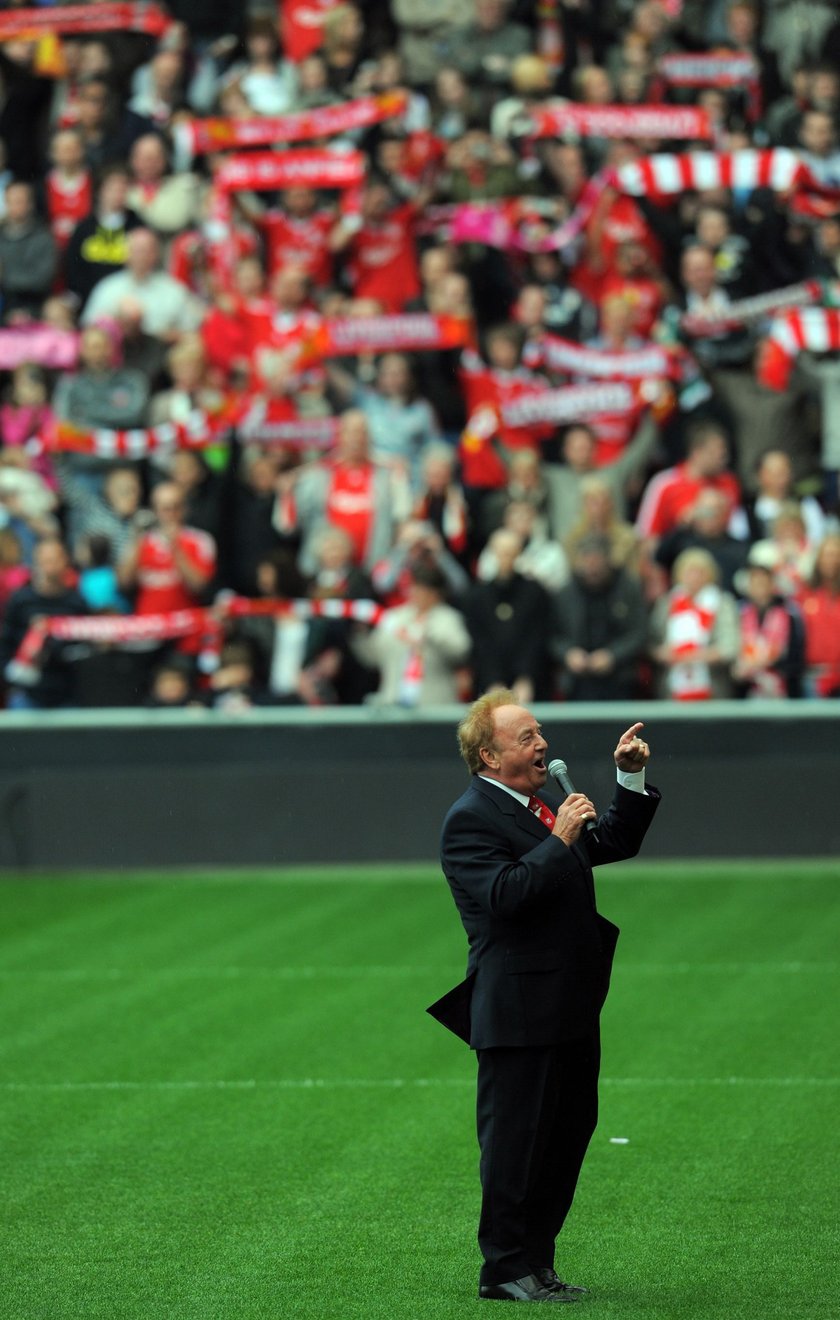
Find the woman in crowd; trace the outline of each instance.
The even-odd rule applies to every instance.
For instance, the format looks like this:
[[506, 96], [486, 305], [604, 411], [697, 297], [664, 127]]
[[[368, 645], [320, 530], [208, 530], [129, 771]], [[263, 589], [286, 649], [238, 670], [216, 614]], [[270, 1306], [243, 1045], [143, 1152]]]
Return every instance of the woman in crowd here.
[[738, 654], [740, 632], [735, 597], [719, 588], [717, 564], [709, 552], [698, 548], [684, 550], [673, 565], [673, 587], [653, 605], [650, 630], [650, 654], [657, 667], [656, 683], [657, 695], [681, 701], [698, 701], [732, 696], [731, 667]]

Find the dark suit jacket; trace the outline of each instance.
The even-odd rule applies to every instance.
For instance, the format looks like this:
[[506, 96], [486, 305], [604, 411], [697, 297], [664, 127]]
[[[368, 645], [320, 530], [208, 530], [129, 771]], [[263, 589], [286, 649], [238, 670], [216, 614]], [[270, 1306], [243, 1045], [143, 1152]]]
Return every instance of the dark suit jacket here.
[[[598, 843], [589, 838], [569, 848], [529, 811], [493, 782], [475, 776], [467, 790], [449, 811], [442, 830], [441, 863], [469, 939], [468, 979], [429, 1011], [476, 1048], [547, 1045], [581, 1036], [595, 1027], [607, 990], [618, 929], [596, 911], [592, 866], [636, 855], [659, 802], [659, 792], [647, 785], [648, 797], [617, 786], [613, 802], [597, 823]], [[556, 811], [558, 796], [548, 791], [540, 796]]]

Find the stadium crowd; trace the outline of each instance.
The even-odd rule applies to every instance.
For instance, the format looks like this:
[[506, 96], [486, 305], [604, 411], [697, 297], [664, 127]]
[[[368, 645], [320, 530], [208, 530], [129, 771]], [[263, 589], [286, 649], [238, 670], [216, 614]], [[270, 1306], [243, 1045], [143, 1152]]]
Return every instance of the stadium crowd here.
[[408, 0], [373, 2], [173, 0], [166, 6], [129, 2], [0, 8], [0, 659], [7, 708], [361, 703], [416, 705], [466, 699], [494, 685], [512, 686], [522, 700], [840, 696], [840, 14], [829, 0]]

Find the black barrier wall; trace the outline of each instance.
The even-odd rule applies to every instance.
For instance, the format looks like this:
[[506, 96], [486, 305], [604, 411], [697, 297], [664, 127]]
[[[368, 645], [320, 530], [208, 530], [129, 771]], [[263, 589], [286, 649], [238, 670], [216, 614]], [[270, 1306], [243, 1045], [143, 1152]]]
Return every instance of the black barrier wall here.
[[[455, 745], [455, 727], [463, 707], [415, 715], [364, 708], [344, 711], [251, 711], [233, 718], [216, 712], [63, 712], [54, 716], [6, 714], [0, 721], [0, 866], [8, 869], [266, 865], [378, 861], [436, 861], [439, 829], [445, 810], [469, 781]], [[611, 753], [622, 730], [642, 718], [654, 753], [648, 778], [663, 790], [664, 800], [644, 850], [647, 858], [840, 855], [840, 702], [821, 703], [669, 705], [535, 707], [550, 744], [549, 756], [563, 756], [577, 785], [606, 807], [615, 784]]]

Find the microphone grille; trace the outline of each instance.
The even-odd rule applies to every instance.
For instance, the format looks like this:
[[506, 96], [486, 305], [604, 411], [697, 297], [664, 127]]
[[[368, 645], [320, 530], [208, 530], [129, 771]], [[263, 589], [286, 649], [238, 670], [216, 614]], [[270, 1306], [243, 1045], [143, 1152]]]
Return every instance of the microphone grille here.
[[567, 764], [561, 759], [555, 759], [550, 762], [548, 766], [548, 772], [553, 776], [567, 773]]

